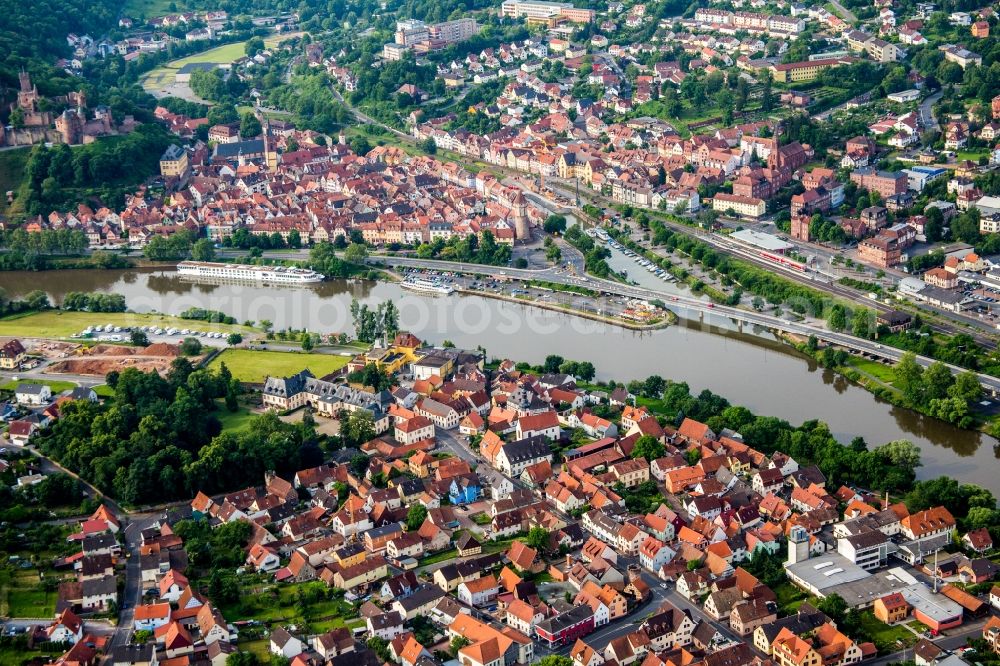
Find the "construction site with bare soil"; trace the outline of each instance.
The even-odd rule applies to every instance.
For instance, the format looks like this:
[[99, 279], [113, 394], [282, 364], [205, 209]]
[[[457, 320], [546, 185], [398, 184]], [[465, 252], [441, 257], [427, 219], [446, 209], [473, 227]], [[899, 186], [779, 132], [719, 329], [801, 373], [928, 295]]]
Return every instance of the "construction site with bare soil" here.
[[[52, 363], [45, 371], [51, 374], [62, 374], [104, 376], [110, 371], [119, 371], [129, 368], [136, 368], [142, 371], [154, 370], [161, 373], [166, 372], [174, 359], [181, 355], [179, 345], [166, 343], [155, 343], [145, 347], [128, 347], [113, 345], [97, 345], [90, 347], [79, 346], [72, 353]], [[191, 357], [192, 362], [196, 363], [199, 357]]]

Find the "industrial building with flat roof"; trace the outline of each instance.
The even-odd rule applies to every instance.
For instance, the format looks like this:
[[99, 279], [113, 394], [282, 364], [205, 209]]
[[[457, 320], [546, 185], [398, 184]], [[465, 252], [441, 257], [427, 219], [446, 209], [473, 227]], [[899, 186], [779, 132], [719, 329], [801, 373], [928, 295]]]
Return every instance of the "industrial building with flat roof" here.
[[893, 592], [901, 592], [906, 587], [917, 584], [917, 580], [900, 567], [872, 574], [846, 557], [835, 552], [793, 563], [787, 563], [785, 567], [787, 576], [795, 585], [808, 592], [823, 598], [835, 594], [843, 598], [850, 608], [867, 608], [874, 604], [875, 600]]

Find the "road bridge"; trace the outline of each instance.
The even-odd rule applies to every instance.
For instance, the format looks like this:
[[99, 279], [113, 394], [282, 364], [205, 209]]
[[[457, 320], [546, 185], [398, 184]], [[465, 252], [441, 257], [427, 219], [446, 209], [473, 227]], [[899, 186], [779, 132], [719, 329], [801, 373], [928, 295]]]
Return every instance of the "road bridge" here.
[[[773, 315], [718, 304], [705, 300], [589, 276], [575, 275], [552, 268], [540, 269], [521, 269], [408, 257], [374, 255], [367, 259], [367, 263], [377, 263], [393, 267], [500, 276], [522, 281], [536, 280], [589, 289], [613, 295], [652, 302], [657, 301], [681, 318], [709, 323], [727, 321], [735, 323], [739, 326], [751, 325], [778, 332], [806, 337], [813, 336], [819, 341], [837, 345], [855, 353], [898, 362], [905, 352], [878, 342], [835, 331], [811, 323], [790, 321]], [[992, 396], [1000, 395], [1000, 378], [978, 373], [980, 384]], [[918, 355], [917, 362], [925, 367], [935, 363], [934, 359]], [[945, 364], [955, 373], [964, 372], [964, 368], [949, 364]]]

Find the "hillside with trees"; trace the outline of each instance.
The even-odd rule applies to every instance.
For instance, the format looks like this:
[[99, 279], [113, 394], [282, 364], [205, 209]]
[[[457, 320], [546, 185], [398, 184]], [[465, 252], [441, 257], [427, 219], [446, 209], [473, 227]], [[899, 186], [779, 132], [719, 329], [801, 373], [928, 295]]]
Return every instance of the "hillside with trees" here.
[[148, 177], [158, 173], [160, 154], [177, 139], [158, 124], [143, 124], [126, 136], [110, 137], [82, 146], [71, 147], [61, 143], [49, 149], [43, 143], [33, 148], [26, 167], [25, 181], [18, 195], [23, 211], [29, 215], [45, 215], [54, 210], [67, 210], [82, 202], [94, 207], [105, 206], [119, 210], [124, 207], [125, 196]]

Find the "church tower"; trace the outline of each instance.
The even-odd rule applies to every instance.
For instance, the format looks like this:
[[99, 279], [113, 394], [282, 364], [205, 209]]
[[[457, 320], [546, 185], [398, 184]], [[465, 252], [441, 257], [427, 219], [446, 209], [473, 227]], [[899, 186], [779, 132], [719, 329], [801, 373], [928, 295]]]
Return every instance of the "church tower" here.
[[255, 110], [261, 125], [264, 148], [264, 160], [267, 170], [273, 172], [277, 170], [278, 162], [278, 155], [272, 144], [272, 138], [269, 118], [260, 109], [258, 104]]

